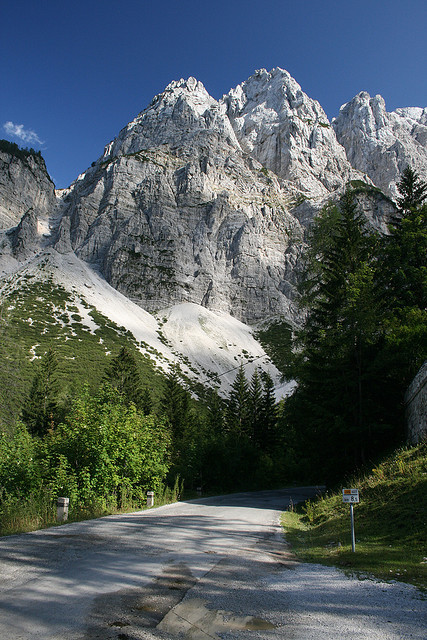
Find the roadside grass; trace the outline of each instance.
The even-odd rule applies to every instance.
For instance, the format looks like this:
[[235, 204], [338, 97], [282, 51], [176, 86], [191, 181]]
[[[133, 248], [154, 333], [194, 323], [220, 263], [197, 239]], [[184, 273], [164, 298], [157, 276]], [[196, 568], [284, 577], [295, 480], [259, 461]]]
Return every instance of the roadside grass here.
[[[83, 503], [74, 505], [70, 504], [67, 523], [57, 522], [56, 517], [56, 501], [52, 499], [51, 493], [44, 487], [38, 492], [25, 498], [14, 496], [4, 496], [0, 504], [0, 537], [24, 533], [69, 523], [99, 518], [104, 516], [144, 510], [148, 509], [145, 498], [132, 498], [126, 491], [122, 491], [120, 496], [114, 495], [102, 497], [94, 496]], [[177, 476], [173, 488], [163, 484], [154, 492], [154, 508], [179, 501], [183, 493], [183, 481]]]
[[282, 523], [288, 540], [297, 556], [304, 561], [336, 566], [348, 572], [357, 574], [360, 578], [375, 577], [382, 580], [396, 580], [410, 583], [420, 588], [427, 589], [427, 443], [415, 447], [400, 449], [364, 476], [354, 478], [346, 483], [347, 487], [359, 488], [360, 502], [354, 506], [356, 549], [354, 554], [351, 549], [350, 505], [342, 503], [342, 492], [330, 493], [298, 506], [294, 511], [288, 511], [283, 514]]

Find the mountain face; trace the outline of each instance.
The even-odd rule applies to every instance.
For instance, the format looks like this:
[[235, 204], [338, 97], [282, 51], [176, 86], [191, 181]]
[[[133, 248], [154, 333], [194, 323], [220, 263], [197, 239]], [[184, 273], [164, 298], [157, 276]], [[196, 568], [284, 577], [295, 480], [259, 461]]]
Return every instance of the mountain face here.
[[367, 179], [353, 168], [348, 160], [344, 149], [338, 142], [333, 129], [324, 111], [318, 102], [309, 98], [294, 79], [284, 70], [277, 68], [268, 73], [265, 69], [258, 71], [244, 83], [238, 86], [222, 98], [222, 102], [227, 106], [227, 112], [240, 145], [248, 153], [281, 178], [290, 182], [299, 188], [308, 198], [321, 198], [342, 187], [351, 179]]
[[301, 322], [301, 313], [296, 304], [296, 275], [304, 250], [305, 231], [323, 205], [341, 194], [349, 183], [356, 187], [358, 203], [373, 227], [386, 234], [387, 222], [395, 210], [396, 184], [408, 163], [426, 180], [427, 172], [427, 109], [404, 108], [388, 114], [381, 96], [371, 97], [364, 91], [344, 106], [331, 124], [318, 102], [309, 98], [287, 71], [277, 68], [269, 72], [261, 70], [216, 101], [196, 79], [173, 81], [105, 147], [104, 154], [67, 189], [55, 194], [42, 159], [33, 155], [21, 157], [0, 150], [0, 239], [0, 273], [17, 274], [33, 265], [48, 263], [55, 274], [67, 264], [97, 273], [96, 287], [103, 277], [113, 289], [143, 310], [159, 314], [155, 324], [166, 318], [176, 335], [185, 324], [185, 331], [174, 345], [174, 353], [192, 350], [185, 340], [191, 322], [212, 332], [212, 312], [223, 319], [230, 316], [249, 324], [279, 318], [295, 325]]
[[367, 174], [375, 185], [393, 198], [397, 195], [396, 184], [405, 168], [409, 165], [422, 177], [427, 176], [427, 108], [402, 108], [387, 114], [384, 99], [379, 95], [372, 97], [366, 92], [361, 92], [351, 101], [341, 107], [338, 117], [332, 121], [338, 141], [345, 149], [348, 159], [354, 168]]
[[96, 263], [109, 283], [145, 309], [152, 311], [183, 302], [192, 302], [217, 311], [225, 311], [249, 323], [271, 316], [284, 315], [293, 321], [299, 315], [294, 305], [295, 267], [303, 245], [303, 228], [289, 210], [298, 192], [294, 187], [282, 184], [278, 177], [241, 148], [226, 112], [226, 107], [209, 96], [201, 83], [191, 78], [172, 83], [132, 122], [106, 148], [103, 156], [74, 185], [64, 201], [64, 208], [56, 246], [59, 251], [73, 250], [85, 261]]
[[32, 210], [35, 216], [41, 220], [47, 220], [56, 207], [56, 200], [54, 186], [47, 172], [44, 161], [40, 156], [23, 152], [18, 156], [8, 150], [8, 146], [12, 147], [15, 145], [6, 145], [4, 149], [0, 146], [0, 229], [8, 229], [17, 225], [25, 214]]

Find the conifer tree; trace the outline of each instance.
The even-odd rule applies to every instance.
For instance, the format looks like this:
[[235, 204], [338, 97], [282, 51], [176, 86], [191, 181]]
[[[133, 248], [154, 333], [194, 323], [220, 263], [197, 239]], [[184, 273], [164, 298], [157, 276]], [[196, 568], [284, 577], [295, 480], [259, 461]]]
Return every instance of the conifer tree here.
[[427, 197], [427, 184], [421, 180], [416, 172], [412, 167], [408, 166], [403, 172], [402, 176], [397, 185], [398, 190], [400, 195], [397, 201], [398, 206], [403, 216], [415, 209], [419, 208], [423, 203]]
[[144, 402], [147, 408], [148, 397], [144, 396], [142, 387], [140, 374], [135, 357], [125, 345], [120, 350], [119, 354], [113, 359], [107, 370], [104, 378], [123, 396], [127, 403], [133, 403], [139, 409], [144, 408]]
[[143, 412], [146, 416], [151, 414], [153, 410], [153, 403], [152, 399], [151, 394], [147, 386], [144, 386], [142, 390], [141, 399], [141, 408]]
[[275, 395], [275, 389], [273, 380], [268, 371], [263, 371], [261, 375], [263, 389], [261, 411], [261, 423], [263, 427], [262, 431], [263, 447], [267, 452], [271, 452], [276, 442], [277, 423], [278, 415], [277, 405]]
[[388, 348], [384, 353], [389, 371], [393, 373], [395, 378], [401, 381], [401, 395], [410, 382], [425, 358], [427, 350], [427, 183], [421, 181], [415, 171], [408, 167], [405, 171], [398, 185], [400, 196], [398, 200], [399, 212], [390, 226], [390, 234], [383, 239], [378, 272], [378, 282], [383, 298], [386, 302], [387, 326], [386, 340]]
[[190, 393], [181, 384], [177, 368], [173, 367], [170, 373], [166, 376], [164, 392], [161, 401], [161, 410], [171, 426], [175, 441], [181, 440], [184, 435], [189, 419], [191, 407], [190, 402]]
[[216, 389], [209, 389], [207, 396], [207, 407], [208, 411], [207, 416], [207, 422], [210, 433], [219, 436], [224, 435], [224, 402]]
[[249, 405], [250, 399], [249, 386], [245, 374], [243, 364], [241, 364], [238, 370], [227, 400], [227, 427], [230, 432], [239, 436], [245, 434], [247, 435], [249, 430], [249, 418], [250, 412]]
[[38, 370], [33, 379], [32, 385], [28, 399], [22, 411], [22, 418], [31, 433], [38, 436], [42, 436], [46, 434], [49, 428], [53, 427], [58, 420], [60, 411], [58, 401], [59, 385], [57, 375], [58, 360], [55, 353], [50, 347], [42, 358]]
[[379, 419], [375, 414], [376, 373], [373, 369], [374, 355], [379, 332], [380, 302], [376, 293], [375, 278], [377, 235], [368, 232], [365, 220], [357, 208], [352, 191], [348, 190], [341, 198], [338, 206], [332, 205], [326, 208], [314, 225], [303, 285], [303, 299], [308, 309], [306, 324], [299, 335], [299, 349], [296, 359], [295, 376], [298, 382], [298, 388], [289, 402], [288, 410], [293, 414], [294, 425], [302, 438], [304, 453], [310, 452], [313, 460], [321, 460], [332, 475], [366, 461], [366, 455], [374, 452], [381, 435], [371, 426]]
[[264, 443], [263, 403], [263, 392], [260, 374], [256, 368], [251, 378], [249, 390], [249, 425], [248, 434], [260, 448]]
[[386, 279], [387, 293], [393, 305], [401, 308], [410, 307], [417, 307], [424, 310], [427, 306], [427, 206], [425, 202], [427, 195], [427, 183], [421, 181], [416, 172], [409, 167], [404, 172], [401, 180], [397, 185], [400, 195], [398, 199], [399, 211], [399, 216], [395, 218], [390, 228], [390, 235], [384, 239], [385, 249], [382, 266], [383, 270], [382, 280]]

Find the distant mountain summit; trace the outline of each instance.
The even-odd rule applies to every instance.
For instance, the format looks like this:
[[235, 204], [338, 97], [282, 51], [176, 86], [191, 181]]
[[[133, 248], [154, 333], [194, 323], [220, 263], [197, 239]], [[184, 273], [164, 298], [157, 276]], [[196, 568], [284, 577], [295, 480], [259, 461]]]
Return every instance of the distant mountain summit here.
[[348, 159], [354, 168], [367, 174], [376, 186], [392, 197], [397, 195], [396, 185], [408, 164], [424, 179], [427, 175], [427, 108], [400, 108], [389, 114], [386, 110], [384, 99], [379, 95], [372, 97], [366, 92], [361, 92], [351, 101], [341, 107], [338, 117], [333, 120], [333, 126], [340, 144], [344, 147]]
[[292, 183], [310, 198], [321, 198], [342, 187], [351, 179], [367, 179], [353, 169], [346, 156], [345, 151], [336, 139], [335, 133], [324, 111], [318, 102], [309, 98], [302, 90], [299, 84], [285, 71], [278, 67], [269, 72], [264, 69], [258, 71], [246, 81], [232, 90], [222, 98], [222, 103], [227, 106], [227, 112], [241, 147], [281, 178]]
[[286, 70], [276, 68], [268, 72], [263, 68], [217, 101], [209, 95], [202, 83], [192, 77], [172, 82], [106, 146], [103, 154], [67, 189], [55, 194], [41, 158], [21, 159], [0, 150], [0, 223], [5, 231], [0, 234], [0, 269], [11, 275], [44, 248], [62, 255], [71, 254], [95, 269], [115, 289], [148, 312], [160, 312], [175, 305], [194, 304], [251, 324], [278, 318], [297, 325], [302, 319], [296, 301], [296, 273], [305, 248], [305, 229], [326, 201], [337, 198], [349, 183], [357, 185], [359, 204], [373, 226], [385, 232], [401, 172], [409, 164], [425, 179], [427, 175], [427, 109], [412, 107], [387, 113], [383, 98], [362, 92], [341, 108], [339, 115], [331, 123], [319, 103], [308, 97]]

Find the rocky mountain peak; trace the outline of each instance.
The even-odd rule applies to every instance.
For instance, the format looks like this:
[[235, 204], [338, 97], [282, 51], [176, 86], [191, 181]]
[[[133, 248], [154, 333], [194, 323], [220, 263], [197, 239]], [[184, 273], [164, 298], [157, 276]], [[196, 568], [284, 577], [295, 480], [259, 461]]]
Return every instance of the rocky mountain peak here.
[[190, 76], [187, 80], [182, 79], [170, 83], [163, 92], [157, 95], [146, 109], [142, 112], [120, 132], [119, 136], [105, 148], [102, 161], [115, 157], [165, 145], [172, 149], [200, 146], [200, 137], [212, 134], [219, 136], [235, 147], [239, 147], [232, 128], [225, 112], [225, 108], [209, 95], [202, 83]]
[[354, 172], [348, 161], [344, 150], [337, 140], [328, 118], [318, 102], [308, 97], [302, 90], [299, 84], [284, 69], [276, 68], [269, 72], [264, 69], [259, 70], [247, 80], [222, 97], [222, 103], [227, 107], [227, 113], [242, 149], [257, 159], [261, 164], [275, 172], [281, 178], [291, 182], [310, 197], [324, 197], [330, 192], [342, 187], [350, 178], [364, 178]]
[[238, 112], [249, 111], [255, 104], [259, 105], [264, 104], [266, 109], [271, 109], [274, 113], [270, 115], [279, 114], [284, 111], [290, 113], [291, 110], [297, 109], [303, 105], [305, 95], [302, 91], [300, 86], [292, 77], [288, 72], [278, 67], [269, 72], [265, 69], [257, 70], [253, 76], [223, 96], [222, 100], [227, 106], [229, 112], [236, 116]]
[[427, 109], [415, 108], [405, 108], [387, 113], [384, 99], [379, 95], [372, 97], [363, 90], [349, 102], [342, 106], [338, 116], [333, 122], [338, 141], [342, 144], [346, 151], [348, 159], [354, 168], [369, 175], [374, 184], [394, 199], [397, 194], [396, 184], [405, 168], [410, 165], [422, 176], [427, 175]]
[[363, 133], [368, 137], [380, 137], [389, 133], [386, 126], [388, 122], [388, 115], [386, 109], [385, 102], [381, 95], [377, 95], [373, 98], [367, 91], [362, 91], [349, 102], [343, 105], [340, 109], [340, 116], [332, 122], [335, 125], [344, 118], [358, 123]]
[[164, 93], [169, 92], [180, 92], [180, 90], [189, 92], [196, 93], [204, 94], [207, 99], [212, 99], [209, 95], [204, 86], [202, 82], [191, 76], [186, 80], [182, 78], [179, 80], [170, 82], [165, 89]]

